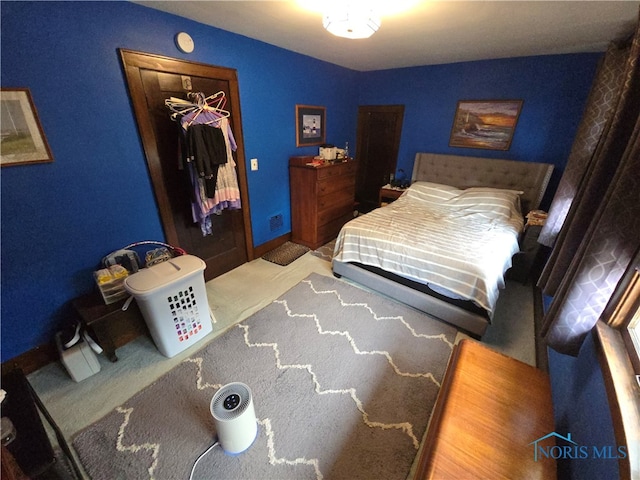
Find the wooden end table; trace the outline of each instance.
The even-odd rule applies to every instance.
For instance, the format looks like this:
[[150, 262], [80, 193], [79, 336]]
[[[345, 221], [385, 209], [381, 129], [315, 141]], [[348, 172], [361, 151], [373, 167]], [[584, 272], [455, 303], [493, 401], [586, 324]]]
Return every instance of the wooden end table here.
[[148, 329], [137, 304], [134, 299], [126, 311], [121, 310], [125, 300], [106, 305], [98, 291], [76, 298], [72, 303], [83, 324], [102, 348], [105, 355], [112, 362], [118, 361], [115, 352], [116, 348], [123, 345], [144, 334], [149, 335]]
[[381, 187], [379, 193], [379, 206], [381, 206], [385, 203], [390, 203], [400, 197], [407, 189], [396, 188], [398, 187], [391, 187], [390, 185], [386, 185]]

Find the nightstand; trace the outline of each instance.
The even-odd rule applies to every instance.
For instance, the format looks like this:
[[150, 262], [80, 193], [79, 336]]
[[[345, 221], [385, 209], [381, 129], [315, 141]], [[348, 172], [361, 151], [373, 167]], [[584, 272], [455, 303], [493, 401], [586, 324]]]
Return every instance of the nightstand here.
[[513, 258], [513, 262], [508, 277], [524, 284], [529, 280], [542, 246], [537, 241], [543, 225], [527, 225], [520, 240], [520, 252], [515, 254]]
[[392, 186], [388, 184], [380, 188], [379, 195], [379, 206], [383, 206], [383, 204], [387, 204], [392, 202], [401, 196], [407, 189], [403, 189], [395, 187], [390, 187]]

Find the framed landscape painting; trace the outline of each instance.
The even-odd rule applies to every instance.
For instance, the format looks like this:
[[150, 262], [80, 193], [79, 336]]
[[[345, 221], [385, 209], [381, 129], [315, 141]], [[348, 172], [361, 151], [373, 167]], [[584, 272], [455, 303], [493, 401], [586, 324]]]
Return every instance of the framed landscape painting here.
[[450, 138], [449, 146], [456, 147], [475, 148], [499, 150], [509, 150], [523, 102], [522, 100], [480, 100], [458, 101]]
[[324, 145], [326, 136], [326, 108], [320, 106], [296, 105], [296, 147], [319, 145]]
[[47, 141], [39, 121], [29, 90], [25, 88], [1, 88], [0, 93], [0, 136], [0, 165], [4, 166], [34, 163], [52, 162], [53, 160]]

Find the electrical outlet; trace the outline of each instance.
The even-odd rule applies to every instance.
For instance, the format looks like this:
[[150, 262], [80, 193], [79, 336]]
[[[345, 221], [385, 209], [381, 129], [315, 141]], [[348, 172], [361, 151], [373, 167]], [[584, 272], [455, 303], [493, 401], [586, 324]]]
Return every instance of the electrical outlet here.
[[252, 158], [250, 162], [251, 162], [251, 170], [253, 171], [257, 171], [258, 169], [258, 159], [256, 158]]

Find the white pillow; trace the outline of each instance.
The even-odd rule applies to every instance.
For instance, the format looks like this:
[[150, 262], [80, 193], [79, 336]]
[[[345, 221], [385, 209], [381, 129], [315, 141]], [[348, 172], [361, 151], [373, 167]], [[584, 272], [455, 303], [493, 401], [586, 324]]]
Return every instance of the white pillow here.
[[437, 203], [439, 204], [453, 198], [463, 191], [453, 186], [429, 182], [419, 181], [412, 184], [407, 191], [406, 194], [409, 198], [413, 198], [431, 203]]
[[501, 189], [486, 187], [473, 187], [465, 190], [455, 197], [450, 199], [447, 203], [458, 208], [463, 208], [467, 211], [476, 213], [482, 213], [492, 217], [498, 216], [507, 219], [514, 217], [522, 217], [520, 205], [520, 197], [524, 192], [515, 190]]

